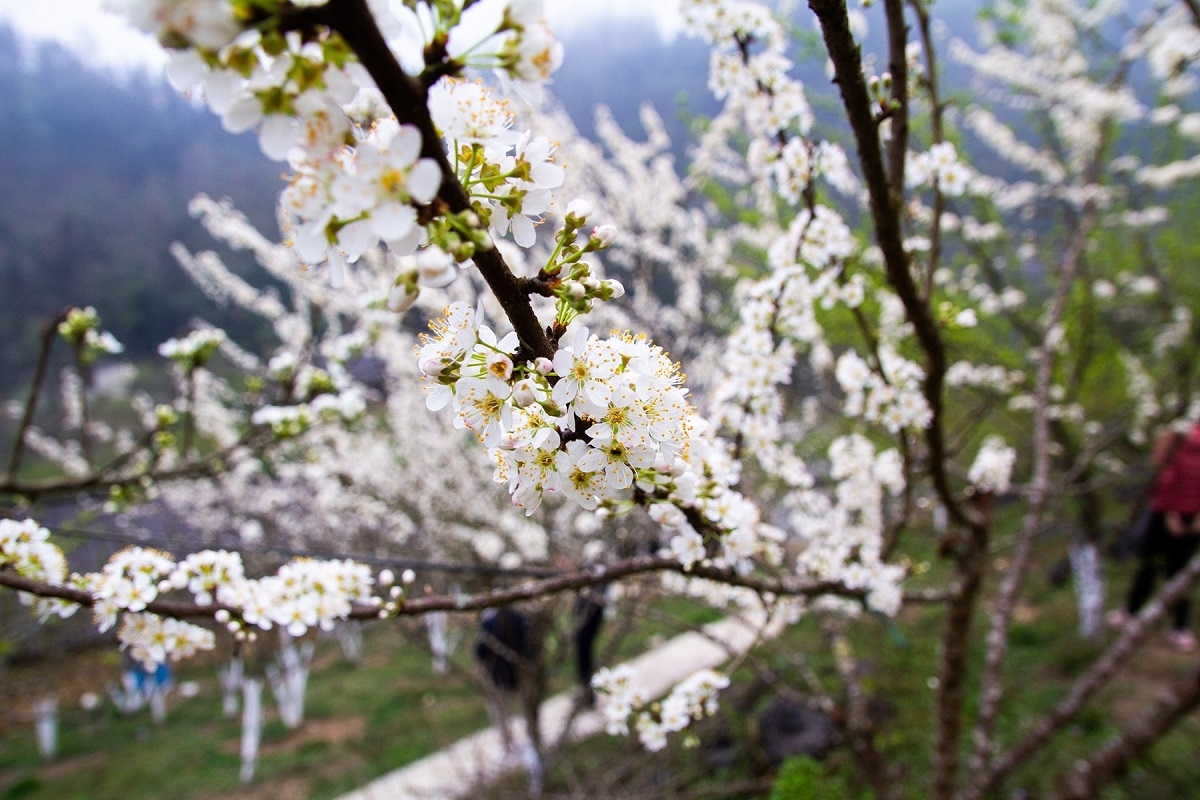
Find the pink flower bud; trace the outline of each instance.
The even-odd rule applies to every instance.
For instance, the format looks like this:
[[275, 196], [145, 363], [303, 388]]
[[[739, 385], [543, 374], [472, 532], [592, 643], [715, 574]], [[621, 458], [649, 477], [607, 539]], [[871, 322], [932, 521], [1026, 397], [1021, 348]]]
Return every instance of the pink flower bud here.
[[597, 249], [607, 248], [613, 244], [618, 234], [618, 230], [613, 224], [604, 224], [592, 229], [591, 238], [595, 243]]

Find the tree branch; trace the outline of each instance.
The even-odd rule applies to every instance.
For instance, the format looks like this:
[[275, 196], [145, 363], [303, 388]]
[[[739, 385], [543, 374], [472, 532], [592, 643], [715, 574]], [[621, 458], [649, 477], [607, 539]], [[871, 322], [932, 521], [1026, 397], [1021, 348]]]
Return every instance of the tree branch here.
[[[435, 611], [461, 612], [476, 611], [584, 588], [628, 577], [656, 572], [676, 572], [779, 596], [807, 597], [831, 594], [862, 600], [866, 592], [832, 582], [809, 583], [739, 575], [732, 570], [702, 565], [686, 569], [672, 556], [640, 556], [597, 567], [575, 571], [542, 579], [525, 581], [515, 586], [471, 595], [430, 595], [408, 599], [388, 616], [416, 616]], [[25, 578], [8, 569], [0, 568], [0, 585], [40, 597], [64, 599], [90, 608], [96, 600], [88, 592], [65, 586], [57, 586]], [[209, 618], [222, 609], [237, 617], [238, 609], [220, 604], [200, 605], [190, 603], [156, 600], [145, 607], [148, 612], [179, 619]], [[379, 606], [357, 606], [347, 619], [372, 619], [380, 617]]]
[[[427, 89], [420, 79], [406, 74], [396, 60], [380, 30], [366, 0], [330, 0], [325, 17], [331, 28], [338, 32], [355, 53], [382, 93], [400, 123], [417, 126], [422, 136], [422, 156], [437, 162], [444, 176], [438, 196], [452, 214], [472, 210], [471, 203], [447, 157], [442, 139], [435, 129], [427, 107]], [[473, 260], [517, 333], [525, 358], [552, 357], [555, 351], [535, 315], [527, 296], [495, 246], [477, 250]]]
[[852, 647], [837, 623], [829, 622], [825, 631], [837, 670], [846, 694], [845, 700], [846, 712], [844, 726], [851, 752], [862, 773], [870, 784], [877, 800], [892, 800], [899, 796], [900, 784], [896, 781], [892, 765], [883, 759], [874, 742], [874, 725], [870, 717], [867, 697], [859, 677], [858, 663], [854, 656]]
[[1036, 723], [1012, 749], [996, 758], [990, 770], [974, 784], [965, 796], [969, 800], [982, 797], [993, 791], [1008, 774], [1043, 747], [1045, 743], [1081, 710], [1084, 704], [1103, 688], [1118, 669], [1149, 634], [1171, 605], [1189, 591], [1200, 576], [1200, 555], [1196, 555], [1135, 618], [1128, 623], [1114, 642], [1073, 685], [1067, 695], [1048, 713]]
[[8, 467], [7, 482], [16, 481], [24, 451], [26, 434], [31, 426], [40, 398], [41, 389], [48, 368], [50, 356], [59, 324], [65, 320], [70, 309], [68, 308], [60, 311], [43, 325], [41, 333], [40, 347], [34, 375], [14, 441]]
[[888, 170], [893, 198], [903, 198], [905, 186], [905, 171], [909, 134], [909, 107], [907, 57], [907, 37], [908, 31], [904, 16], [904, 0], [885, 0], [884, 4], [888, 39], [888, 65], [892, 80], [892, 93], [890, 111], [890, 140], [888, 146]]
[[1184, 678], [1158, 697], [1150, 708], [1097, 750], [1091, 757], [1078, 761], [1055, 782], [1059, 784], [1058, 792], [1050, 796], [1051, 800], [1085, 800], [1096, 797], [1100, 789], [1123, 774], [1132, 760], [1142, 754], [1182, 718], [1200, 705], [1200, 667], [1196, 667]]
[[1182, 0], [1183, 3], [1192, 17], [1195, 25], [1200, 29], [1200, 0]]
[[945, 466], [945, 448], [942, 413], [942, 399], [946, 360], [944, 345], [931, 309], [921, 296], [912, 275], [907, 254], [904, 249], [900, 218], [904, 195], [894, 193], [883, 162], [878, 131], [872, 111], [870, 96], [862, 75], [861, 52], [850, 30], [845, 0], [809, 0], [809, 6], [820, 20], [826, 48], [835, 68], [836, 79], [856, 142], [860, 164], [867, 189], [877, 242], [883, 255], [887, 280], [901, 301], [926, 359], [923, 392], [931, 412], [931, 420], [926, 432], [931, 480], [941, 500], [956, 521], [967, 527], [978, 527], [982, 521], [960, 502], [951, 490]]
[[1041, 530], [1043, 516], [1051, 487], [1051, 447], [1050, 392], [1054, 374], [1055, 350], [1049, 336], [1063, 318], [1088, 238], [1096, 220], [1096, 208], [1090, 204], [1073, 237], [1060, 269], [1059, 280], [1045, 323], [1046, 331], [1039, 354], [1035, 388], [1034, 427], [1032, 434], [1034, 465], [1027, 509], [1014, 553], [996, 599], [986, 640], [985, 666], [980, 689], [980, 706], [974, 732], [975, 743], [969, 772], [979, 781], [992, 755], [995, 720], [1003, 692], [1002, 669], [1006, 654], [1012, 613], [1028, 567], [1037, 533]]
[[0, 495], [18, 496], [34, 499], [49, 496], [81, 493], [89, 490], [132, 485], [148, 478], [154, 481], [165, 481], [215, 475], [223, 470], [224, 459], [238, 449], [254, 446], [262, 431], [251, 430], [234, 444], [195, 460], [168, 469], [139, 471], [118, 475], [111, 474], [130, 462], [142, 450], [136, 449], [120, 455], [88, 475], [76, 477], [56, 478], [34, 481], [21, 481], [12, 476], [0, 481]]

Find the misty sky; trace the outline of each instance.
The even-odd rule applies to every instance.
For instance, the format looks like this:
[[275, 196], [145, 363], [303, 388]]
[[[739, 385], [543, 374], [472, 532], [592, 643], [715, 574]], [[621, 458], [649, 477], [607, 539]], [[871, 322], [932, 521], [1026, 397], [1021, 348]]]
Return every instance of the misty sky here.
[[[162, 52], [152, 38], [131, 28], [119, 17], [101, 10], [101, 0], [0, 0], [0, 20], [8, 23], [24, 37], [34, 41], [57, 41], [76, 51], [88, 66], [116, 68], [122, 70], [144, 68], [157, 72], [165, 61]], [[664, 38], [672, 38], [678, 31], [680, 23], [676, 0], [547, 0], [546, 7], [553, 28], [563, 37], [611, 18], [642, 21], [657, 28]]]

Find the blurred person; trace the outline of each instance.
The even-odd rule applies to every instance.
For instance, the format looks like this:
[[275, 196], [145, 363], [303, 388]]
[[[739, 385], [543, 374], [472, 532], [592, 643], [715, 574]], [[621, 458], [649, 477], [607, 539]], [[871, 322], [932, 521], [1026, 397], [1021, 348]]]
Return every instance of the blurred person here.
[[[1139, 550], [1140, 566], [1131, 585], [1125, 608], [1111, 611], [1108, 619], [1111, 626], [1120, 627], [1139, 611], [1153, 593], [1160, 569], [1168, 580], [1182, 569], [1191, 559], [1200, 544], [1200, 422], [1196, 422], [1186, 435], [1167, 431], [1160, 435], [1155, 448], [1155, 461], [1160, 467], [1150, 505], [1151, 513], [1147, 529]], [[1191, 652], [1197, 649], [1197, 639], [1189, 628], [1190, 599], [1184, 596], [1172, 606], [1173, 625], [1167, 641], [1180, 652]]]
[[607, 602], [607, 585], [601, 584], [583, 590], [577, 597], [573, 611], [573, 641], [575, 649], [577, 677], [581, 688], [583, 705], [590, 708], [595, 706], [595, 694], [590, 682], [595, 670], [595, 644], [604, 619]]
[[[506, 758], [515, 757], [522, 761], [529, 775], [529, 792], [532, 797], [541, 797], [543, 777], [540, 735], [538, 721], [541, 648], [534, 623], [527, 614], [510, 607], [487, 609], [482, 614], [474, 655], [482, 670], [488, 713], [499, 733]], [[511, 703], [515, 697], [520, 701], [526, 724], [526, 741], [524, 747], [518, 746], [511, 728]]]

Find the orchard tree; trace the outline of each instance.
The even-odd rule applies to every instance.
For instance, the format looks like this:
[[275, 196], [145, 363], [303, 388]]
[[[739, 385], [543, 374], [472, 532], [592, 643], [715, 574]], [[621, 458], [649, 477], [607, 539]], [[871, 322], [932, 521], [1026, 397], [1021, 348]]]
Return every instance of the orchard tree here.
[[[1191, 181], [1200, 171], [1194, 61], [1200, 54], [1200, 10], [1194, 3], [1031, 0], [989, 6], [978, 38], [960, 41], [939, 28], [933, 2], [809, 0], [825, 59], [840, 118], [819, 123], [793, 67], [804, 38], [789, 3], [776, 10], [748, 0], [686, 0], [688, 27], [712, 46], [709, 86], [725, 106], [701, 131], [687, 178], [677, 177], [660, 124], [646, 111], [647, 140], [631, 140], [599, 112], [600, 145], [584, 140], [541, 95], [564, 55], [535, 0], [370, 1], [130, 0], [118, 6], [171, 50], [170, 82], [201, 97], [231, 131], [256, 131], [265, 154], [287, 164], [279, 214], [284, 243], [273, 244], [227, 204], [197, 197], [192, 210], [218, 239], [250, 252], [290, 291], [290, 303], [237, 279], [213, 253], [174, 255], [215, 301], [236, 303], [272, 323], [280, 348], [264, 362], [207, 328], [163, 345], [179, 389], [173, 404], [141, 403], [144, 432], [108, 435], [89, 415], [83, 386], [91, 359], [117, 348], [84, 310], [50, 326], [2, 491], [15, 499], [109, 487], [114, 507], [158, 494], [206, 531], [383, 547], [405, 558], [476, 558], [511, 570], [526, 562], [559, 564], [559, 572], [466, 593], [412, 596], [361, 562], [301, 559], [254, 579], [236, 551], [202, 551], [183, 558], [131, 547], [96, 573], [74, 575], [37, 521], [0, 520], [0, 579], [44, 618], [87, 608], [136, 657], [150, 664], [212, 647], [220, 629], [241, 640], [276, 625], [296, 635], [343, 620], [475, 611], [660, 572], [667, 588], [746, 613], [769, 639], [807, 615], [820, 618], [840, 681], [818, 690], [836, 715], [863, 780], [880, 798], [902, 795], [901, 770], [871, 713], [847, 630], [896, 617], [907, 601], [944, 605], [929, 731], [899, 731], [928, 742], [927, 795], [940, 800], [994, 796], [1103, 689], [1200, 572], [1195, 559], [1085, 668], [1060, 702], [1010, 742], [997, 734], [1012, 619], [1030, 571], [1056, 550], [1043, 533], [1067, 521], [1078, 533], [1070, 548], [1085, 632], [1094, 635], [1102, 588], [1097, 552], [1113, 488], [1130, 480], [1158, 428], [1200, 417], [1193, 367], [1195, 284], [1188, 274]], [[701, 671], [655, 704], [620, 667], [595, 677], [610, 733], [634, 731], [651, 751], [714, 710], [728, 676]], [[1192, 671], [1133, 720], [1116, 719], [1113, 739], [1050, 780], [1059, 797], [1091, 797], [1200, 702], [1200, 670]], [[74, 441], [58, 441], [32, 426], [50, 346], [59, 333], [75, 352], [76, 371], [66, 384]], [[622, 519], [657, 525], [659, 551], [635, 556], [608, 538]], [[365, 352], [383, 362], [385, 396], [373, 399], [347, 366]], [[19, 475], [24, 447], [59, 460], [64, 476], [34, 483]], [[946, 56], [973, 72], [969, 93], [942, 84]], [[883, 29], [884, 52], [864, 53], [870, 27]], [[1004, 548], [1008, 563], [992, 586], [992, 553]], [[969, 672], [979, 672], [978, 698], [968, 698]], [[209, 370], [219, 351], [231, 367]]]

